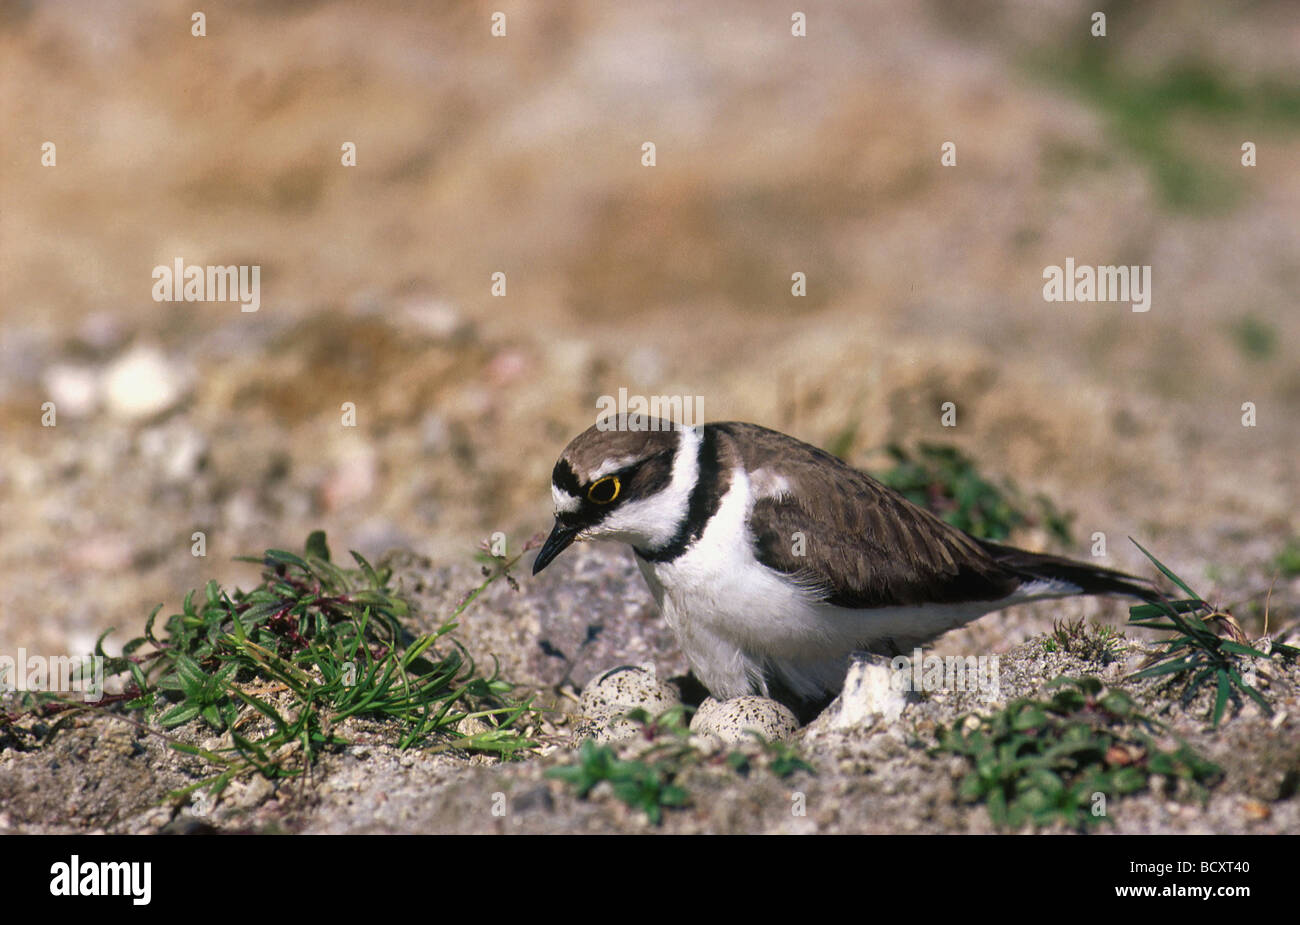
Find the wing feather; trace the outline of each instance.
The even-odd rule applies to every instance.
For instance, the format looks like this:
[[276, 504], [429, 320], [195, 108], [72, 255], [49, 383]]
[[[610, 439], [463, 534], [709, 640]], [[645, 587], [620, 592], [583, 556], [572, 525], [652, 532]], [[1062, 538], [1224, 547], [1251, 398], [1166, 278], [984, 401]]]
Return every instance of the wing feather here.
[[738, 439], [733, 444], [750, 471], [761, 469], [788, 482], [790, 492], [756, 499], [750, 520], [755, 555], [761, 563], [800, 582], [828, 603], [854, 609], [879, 607], [1000, 600], [1015, 592], [1024, 576], [994, 556], [980, 542], [915, 505], [886, 486], [819, 449], [756, 425], [729, 423], [714, 426]]

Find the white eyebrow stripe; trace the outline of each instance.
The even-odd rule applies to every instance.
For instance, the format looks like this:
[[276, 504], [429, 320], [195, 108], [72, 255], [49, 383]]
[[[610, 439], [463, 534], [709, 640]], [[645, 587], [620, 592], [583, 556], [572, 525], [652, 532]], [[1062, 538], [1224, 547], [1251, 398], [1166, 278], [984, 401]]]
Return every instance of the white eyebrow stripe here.
[[621, 457], [608, 459], [601, 466], [591, 473], [588, 482], [594, 482], [604, 476], [622, 469], [636, 461], [640, 457], [633, 455], [628, 455]]
[[566, 491], [553, 484], [552, 491], [555, 509], [557, 513], [566, 513], [575, 511], [580, 507], [581, 501]]

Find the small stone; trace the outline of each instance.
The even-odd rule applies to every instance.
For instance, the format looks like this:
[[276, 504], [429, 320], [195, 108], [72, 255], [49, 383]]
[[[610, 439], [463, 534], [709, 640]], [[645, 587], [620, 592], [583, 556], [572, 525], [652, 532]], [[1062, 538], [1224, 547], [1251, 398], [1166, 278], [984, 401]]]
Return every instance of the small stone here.
[[664, 360], [662, 352], [657, 348], [648, 344], [640, 344], [632, 347], [627, 353], [624, 359], [624, 364], [632, 381], [641, 382], [658, 382], [664, 377]]
[[[82, 569], [107, 573], [117, 572], [129, 568], [134, 556], [134, 547], [125, 535], [117, 533], [93, 535], [85, 539], [72, 542], [67, 548], [68, 559]], [[74, 645], [71, 651], [89, 651], [84, 646]]]
[[113, 311], [98, 311], [87, 316], [78, 326], [77, 335], [81, 342], [97, 351], [109, 351], [120, 345], [126, 335], [126, 326]]
[[247, 780], [234, 782], [223, 795], [223, 802], [230, 806], [245, 807], [258, 806], [273, 796], [274, 792], [274, 786], [271, 781], [261, 775], [255, 775]]
[[447, 339], [458, 333], [464, 327], [464, 322], [460, 314], [451, 303], [435, 299], [409, 301], [402, 305], [396, 315], [396, 320], [399, 325], [414, 332], [431, 336], [440, 339]]
[[546, 812], [548, 813], [554, 811], [555, 803], [549, 788], [545, 785], [538, 785], [522, 792], [511, 800], [511, 809], [517, 813], [524, 813], [532, 811]]
[[491, 727], [480, 718], [472, 717], [466, 717], [458, 722], [456, 726], [457, 732], [468, 737], [485, 733], [491, 731]]
[[379, 480], [377, 455], [369, 446], [353, 446], [344, 452], [323, 480], [319, 489], [321, 505], [328, 511], [337, 511], [366, 500], [374, 491]]
[[169, 428], [155, 427], [140, 433], [139, 444], [142, 454], [154, 461], [167, 481], [175, 483], [189, 480], [197, 473], [207, 452], [207, 445], [202, 435], [187, 427], [173, 427]]
[[529, 371], [530, 359], [526, 353], [517, 349], [510, 348], [497, 352], [488, 362], [485, 369], [486, 378], [494, 385], [499, 388], [506, 387], [522, 378]]
[[131, 349], [114, 360], [105, 371], [103, 383], [105, 402], [110, 413], [122, 419], [137, 420], [152, 418], [172, 408], [183, 398], [187, 388], [185, 377], [157, 348], [142, 345]]
[[899, 718], [909, 701], [907, 692], [896, 689], [893, 681], [895, 673], [888, 658], [884, 656], [860, 655], [855, 658], [848, 671], [842, 692], [826, 711], [832, 717], [831, 724], [833, 728], [855, 728], [869, 726], [878, 716], [890, 724]]
[[450, 447], [451, 437], [446, 417], [435, 411], [430, 411], [425, 414], [420, 423], [420, 431], [421, 448], [427, 453], [438, 453], [446, 451]]
[[1243, 805], [1243, 811], [1246, 818], [1255, 821], [1263, 821], [1271, 818], [1271, 807], [1262, 801], [1254, 798], [1248, 798]]
[[700, 735], [712, 735], [729, 745], [755, 741], [750, 731], [757, 733], [769, 741], [783, 740], [793, 735], [798, 728], [797, 718], [789, 708], [773, 700], [755, 694], [722, 701], [709, 697], [701, 705], [695, 714], [690, 725], [691, 732]]
[[56, 412], [74, 418], [80, 418], [91, 414], [97, 406], [100, 386], [99, 378], [95, 370], [89, 367], [67, 364], [55, 364], [47, 369], [41, 379], [50, 399], [55, 404]]

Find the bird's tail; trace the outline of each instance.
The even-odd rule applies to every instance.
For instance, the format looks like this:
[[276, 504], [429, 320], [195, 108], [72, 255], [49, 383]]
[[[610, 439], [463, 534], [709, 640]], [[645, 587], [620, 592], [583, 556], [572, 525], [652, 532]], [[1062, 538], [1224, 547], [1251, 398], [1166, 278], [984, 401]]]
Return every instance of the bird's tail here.
[[1152, 582], [1114, 570], [1095, 566], [1063, 557], [1029, 552], [983, 540], [981, 544], [999, 563], [1030, 580], [1063, 583], [1077, 587], [1078, 593], [1133, 596], [1148, 601], [1159, 601], [1164, 599]]

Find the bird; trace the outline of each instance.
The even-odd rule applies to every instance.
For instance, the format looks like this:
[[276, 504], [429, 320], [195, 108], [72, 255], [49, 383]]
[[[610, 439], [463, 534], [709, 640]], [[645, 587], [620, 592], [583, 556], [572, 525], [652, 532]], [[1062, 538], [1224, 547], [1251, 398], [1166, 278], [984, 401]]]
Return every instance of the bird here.
[[750, 422], [714, 422], [687, 427], [649, 416], [623, 414], [601, 420], [570, 441], [553, 467], [551, 485], [556, 521], [532, 564], [536, 576], [576, 540], [626, 543], [697, 680], [719, 701], [754, 694], [784, 702], [801, 718], [814, 716], [840, 692], [854, 653], [901, 654], [993, 611], [1023, 602], [1081, 595], [1121, 595], [1158, 600], [1153, 584], [1144, 579], [1063, 557], [1027, 551], [971, 536], [823, 449]]

